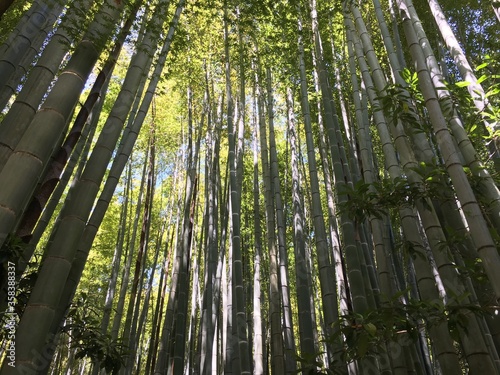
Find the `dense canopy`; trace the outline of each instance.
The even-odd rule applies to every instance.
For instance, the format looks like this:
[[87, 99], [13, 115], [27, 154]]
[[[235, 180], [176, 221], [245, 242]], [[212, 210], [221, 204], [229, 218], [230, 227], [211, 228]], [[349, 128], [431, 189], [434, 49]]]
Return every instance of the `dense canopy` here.
[[2, 321], [0, 374], [395, 374], [500, 374], [500, 39], [500, 2], [463, 0], [295, 0], [291, 1], [237, 0], [0, 0], [0, 308]]

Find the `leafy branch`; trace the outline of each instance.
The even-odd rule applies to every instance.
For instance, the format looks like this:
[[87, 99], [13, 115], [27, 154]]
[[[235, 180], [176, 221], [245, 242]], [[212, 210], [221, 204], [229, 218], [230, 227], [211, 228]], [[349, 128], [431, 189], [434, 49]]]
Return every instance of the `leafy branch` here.
[[91, 309], [85, 293], [83, 293], [71, 306], [66, 323], [62, 330], [71, 337], [71, 347], [77, 349], [75, 357], [80, 358], [88, 357], [94, 361], [98, 361], [101, 369], [105, 369], [107, 373], [117, 374], [124, 363], [123, 353], [126, 353], [126, 346], [119, 340], [113, 340], [110, 335], [106, 334], [101, 331], [97, 312]]

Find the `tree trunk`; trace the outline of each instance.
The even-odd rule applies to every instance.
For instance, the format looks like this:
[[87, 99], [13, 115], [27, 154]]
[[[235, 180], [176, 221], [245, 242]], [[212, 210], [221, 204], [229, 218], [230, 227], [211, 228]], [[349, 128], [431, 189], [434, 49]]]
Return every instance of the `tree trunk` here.
[[227, 119], [229, 150], [228, 160], [230, 175], [230, 183], [232, 238], [232, 262], [231, 266], [232, 272], [232, 291], [233, 307], [236, 313], [236, 321], [233, 322], [236, 330], [236, 336], [238, 351], [238, 366], [242, 374], [250, 374], [250, 365], [247, 334], [243, 277], [243, 270], [241, 250], [240, 220], [241, 202], [241, 194], [238, 188], [238, 181], [236, 160], [236, 139], [233, 118], [234, 114], [233, 109], [233, 100], [231, 90], [230, 71], [229, 52], [228, 29], [228, 11], [226, 3], [224, 9], [225, 60], [227, 109]]
[[285, 363], [287, 373], [292, 373], [296, 372], [295, 343], [291, 306], [289, 282], [288, 261], [288, 254], [286, 250], [286, 232], [283, 200], [281, 190], [281, 181], [278, 166], [278, 161], [275, 136], [274, 121], [275, 112], [274, 109], [274, 96], [272, 90], [272, 81], [271, 70], [268, 68], [266, 73], [267, 77], [267, 96], [268, 104], [267, 112], [269, 124], [269, 143], [271, 178], [271, 182], [274, 192], [275, 210], [278, 238], [279, 281], [281, 288], [282, 307], [283, 315], [282, 327], [284, 335]]
[[[253, 214], [254, 226], [254, 240], [255, 244], [254, 251], [254, 264], [253, 287], [253, 331], [254, 335], [253, 340], [253, 366], [254, 368], [253, 373], [256, 375], [264, 375], [264, 364], [263, 355], [264, 337], [262, 319], [261, 268], [262, 244], [262, 235], [259, 196], [260, 198], [259, 185], [258, 150], [258, 121], [254, 117], [258, 106], [254, 102], [254, 113], [253, 150], [254, 156], [253, 163], [254, 167], [253, 186], [253, 198], [254, 210]], [[254, 91], [254, 101], [258, 100]]]
[[[299, 327], [300, 349], [300, 356], [303, 358], [313, 358], [317, 355], [318, 349], [313, 333], [316, 323], [313, 319], [313, 314], [311, 310], [315, 305], [311, 304], [312, 298], [311, 282], [306, 261], [306, 246], [304, 236], [304, 229], [305, 225], [304, 214], [301, 201], [301, 196], [298, 164], [299, 156], [298, 150], [293, 98], [291, 89], [287, 88], [288, 133], [290, 142], [292, 175], [293, 222], [294, 236], [295, 260], [296, 286]], [[314, 368], [311, 363], [301, 363], [301, 373], [306, 374]]]
[[51, 155], [52, 150], [63, 136], [68, 119], [76, 104], [79, 96], [100, 52], [97, 48], [95, 34], [108, 35], [108, 24], [105, 20], [113, 20], [119, 17], [122, 9], [112, 0], [108, 0], [112, 3], [104, 7], [90, 26], [84, 41], [79, 44], [65, 70], [60, 76], [41, 108], [37, 113], [15, 150], [0, 173], [1, 181], [9, 181], [9, 185], [2, 189], [0, 196], [0, 201], [3, 208], [0, 212], [0, 245], [4, 243], [7, 236], [12, 230], [29, 199]]
[[[63, 7], [62, 3], [53, 0], [49, 0], [44, 3], [40, 1], [33, 4], [29, 11], [27, 19], [22, 23], [18, 24], [17, 35], [11, 40], [9, 40], [0, 47], [0, 97], [4, 96], [6, 90], [11, 91], [5, 86], [14, 74], [18, 65], [26, 54], [32, 49], [32, 57], [37, 53], [45, 38], [52, 30], [54, 25], [54, 21], [58, 18]], [[3, 109], [8, 100], [4, 97], [0, 104], [0, 108]], [[31, 65], [31, 61], [24, 61], [27, 66]], [[107, 33], [102, 33], [101, 37], [107, 38]], [[98, 35], [94, 33], [93, 37]]]
[[260, 83], [260, 78], [262, 74], [259, 63], [256, 76], [258, 103], [261, 157], [263, 173], [264, 193], [266, 212], [266, 217], [267, 237], [269, 256], [269, 297], [270, 303], [269, 310], [271, 335], [270, 339], [271, 351], [271, 366], [272, 372], [285, 373], [284, 350], [283, 337], [281, 331], [281, 318], [279, 281], [278, 270], [278, 253], [276, 247], [276, 226], [275, 221], [274, 198], [272, 192], [271, 170], [269, 162], [269, 154], [264, 112], [263, 94]]
[[[64, 56], [67, 52], [73, 42], [73, 38], [68, 30], [69, 26], [82, 22], [76, 9], [72, 7], [45, 48], [37, 63], [31, 70], [21, 90], [0, 125], [0, 171], [11, 154], [35, 115], [41, 101], [54, 77], [58, 71]], [[92, 1], [86, 0], [82, 0], [81, 6], [84, 11], [90, 7]]]

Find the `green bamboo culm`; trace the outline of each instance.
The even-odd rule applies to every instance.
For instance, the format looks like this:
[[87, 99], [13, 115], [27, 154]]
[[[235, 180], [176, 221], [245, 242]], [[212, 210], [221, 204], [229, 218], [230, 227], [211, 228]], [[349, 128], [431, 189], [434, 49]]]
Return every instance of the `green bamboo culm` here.
[[[0, 174], [0, 180], [5, 181], [0, 194], [0, 244], [4, 243], [8, 235], [12, 230], [29, 199], [55, 147], [62, 138], [70, 116], [77, 102], [84, 85], [94, 66], [106, 41], [114, 29], [112, 25], [120, 18], [123, 8], [121, 2], [110, 0], [104, 4], [91, 23], [85, 36], [76, 48], [67, 66], [58, 79], [43, 105], [37, 113], [26, 132]], [[45, 344], [59, 296], [58, 292], [43, 286], [41, 280], [38, 296], [34, 289], [32, 305], [27, 307], [16, 332], [17, 349], [16, 353], [17, 367], [13, 369], [4, 362], [0, 374], [17, 374], [20, 370], [33, 371], [39, 366], [38, 359], [32, 353], [41, 353]], [[51, 300], [48, 304], [51, 308], [43, 308], [36, 303], [37, 297], [40, 301]], [[63, 267], [69, 272], [70, 262]], [[60, 274], [64, 284], [65, 276], [64, 271]], [[47, 270], [52, 276], [60, 273]], [[45, 265], [50, 270], [50, 262]]]

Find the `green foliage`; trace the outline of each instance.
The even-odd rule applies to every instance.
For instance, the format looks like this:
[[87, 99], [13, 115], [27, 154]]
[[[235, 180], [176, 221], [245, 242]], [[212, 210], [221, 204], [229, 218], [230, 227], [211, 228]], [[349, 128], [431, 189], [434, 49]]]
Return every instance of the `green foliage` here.
[[18, 259], [21, 257], [23, 252], [26, 247], [26, 243], [24, 243], [20, 237], [10, 234], [4, 244], [0, 249], [0, 263], [4, 264], [9, 260]]
[[[486, 55], [482, 64], [477, 67], [477, 72], [483, 73], [477, 80], [485, 86], [486, 86], [485, 95], [488, 105], [481, 114], [490, 122], [497, 125], [500, 121], [500, 64], [499, 60], [500, 54], [495, 55]], [[497, 143], [500, 138], [500, 130], [498, 130], [485, 136], [486, 141], [493, 141]]]
[[460, 334], [476, 334], [468, 331], [467, 322], [471, 315], [483, 316], [492, 314], [489, 307], [482, 307], [472, 304], [464, 304], [460, 302], [468, 295], [454, 296], [446, 306], [439, 302], [410, 299], [405, 303], [401, 303], [401, 297], [406, 294], [407, 290], [395, 294], [388, 303], [374, 310], [370, 310], [363, 314], [350, 313], [342, 316], [337, 325], [335, 335], [327, 340], [335, 340], [340, 335], [344, 336], [346, 347], [343, 355], [345, 361], [358, 360], [384, 351], [392, 345], [406, 346], [418, 339], [422, 327], [427, 327], [446, 322], [454, 340], [460, 343]]
[[[111, 263], [116, 245], [117, 238], [117, 234], [119, 230], [119, 220], [121, 207], [118, 202], [118, 197], [116, 194], [108, 208], [107, 214], [104, 219], [101, 225], [88, 257], [88, 262], [84, 270], [80, 284], [81, 290], [106, 290], [108, 283], [109, 275], [111, 272]], [[104, 301], [104, 297], [99, 292], [90, 296], [93, 300], [94, 305], [98, 305]]]
[[431, 127], [426, 119], [425, 110], [425, 104], [423, 96], [418, 86], [418, 77], [416, 72], [413, 72], [408, 69], [405, 69], [399, 73], [406, 83], [405, 85], [395, 84], [390, 83], [385, 87], [383, 92], [379, 96], [380, 108], [377, 110], [382, 110], [387, 118], [395, 125], [400, 120], [406, 128], [411, 132], [423, 132], [430, 133]]
[[[492, 142], [497, 145], [500, 138], [500, 130], [498, 130], [498, 125], [500, 121], [500, 81], [498, 57], [487, 55], [484, 59], [483, 63], [478, 66], [476, 70], [476, 76], [478, 76], [478, 83], [481, 84], [485, 91], [484, 96], [486, 104], [485, 108], [481, 111], [478, 110], [473, 98], [467, 89], [471, 83], [466, 81], [460, 81], [448, 84], [444, 87], [439, 89], [446, 90], [449, 96], [440, 99], [441, 106], [445, 115], [449, 119], [458, 114], [465, 129], [474, 148], [477, 152], [477, 158], [483, 161], [486, 167], [494, 178], [498, 179], [498, 177], [490, 157], [490, 152], [487, 145]], [[468, 173], [469, 177], [473, 176], [478, 177], [480, 171], [471, 171], [472, 174]], [[471, 184], [476, 183], [471, 180]]]
[[[0, 279], [3, 285], [5, 285], [7, 281], [8, 263], [17, 263], [18, 259], [22, 259], [23, 253], [28, 245], [25, 243], [18, 237], [14, 235], [10, 235], [8, 239], [4, 244], [0, 250], [0, 262], [2, 265], [0, 269]], [[22, 315], [23, 312], [37, 278], [37, 272], [36, 270], [37, 260], [33, 260], [28, 263], [28, 267], [36, 267], [32, 269], [28, 268], [28, 271], [21, 276], [16, 274], [16, 280], [19, 277], [16, 287], [16, 301], [15, 310], [18, 315]]]
[[420, 176], [422, 182], [411, 182], [406, 176], [398, 177], [393, 180], [389, 179], [384, 179], [379, 182], [369, 184], [359, 180], [353, 187], [346, 185], [344, 189], [338, 194], [347, 195], [348, 199], [344, 202], [340, 203], [340, 211], [346, 213], [351, 217], [360, 222], [370, 217], [381, 219], [388, 213], [390, 209], [400, 209], [404, 207], [412, 207], [419, 201], [426, 205], [429, 198], [438, 198], [442, 196], [444, 171], [441, 166], [427, 164], [422, 162], [416, 167], [411, 170]]
[[311, 354], [305, 354], [304, 356], [300, 356], [296, 355], [297, 360], [300, 364], [299, 368], [294, 372], [297, 374], [318, 375], [316, 374], [335, 374], [335, 372], [331, 369], [326, 368], [323, 362], [318, 358], [324, 353], [313, 353]]
[[[371, 356], [377, 355], [388, 350], [397, 352], [418, 340], [424, 326], [428, 327], [446, 322], [454, 340], [460, 343], [460, 333], [475, 334], [467, 331], [467, 321], [471, 314], [482, 316], [491, 314], [490, 309], [460, 302], [467, 296], [455, 296], [452, 300], [454, 304], [444, 305], [439, 301], [435, 302], [412, 299], [403, 304], [400, 299], [409, 291], [405, 290], [394, 295], [389, 302], [375, 310], [368, 311], [363, 314], [351, 313], [342, 316], [335, 326], [335, 334], [325, 340], [334, 342], [340, 336], [344, 338], [345, 348], [342, 354], [342, 362], [349, 362], [358, 360]], [[323, 353], [316, 353], [306, 357], [296, 356], [302, 367], [308, 369], [308, 374], [337, 374], [334, 362], [327, 369], [319, 359]]]
[[71, 338], [72, 347], [77, 349], [75, 357], [80, 358], [87, 357], [95, 361], [99, 361], [101, 369], [105, 369], [107, 373], [117, 374], [120, 369], [124, 364], [124, 359], [121, 353], [126, 352], [125, 347], [119, 340], [112, 340], [110, 336], [101, 332], [100, 325], [100, 312], [95, 309], [89, 302], [85, 293], [81, 293], [79, 298], [74, 301], [69, 311], [63, 331], [68, 334]]
[[0, 29], [0, 43], [5, 42], [9, 35], [9, 34], [14, 28], [22, 16], [25, 11], [30, 7], [32, 1], [14, 1], [7, 10], [5, 14], [1, 16]]

